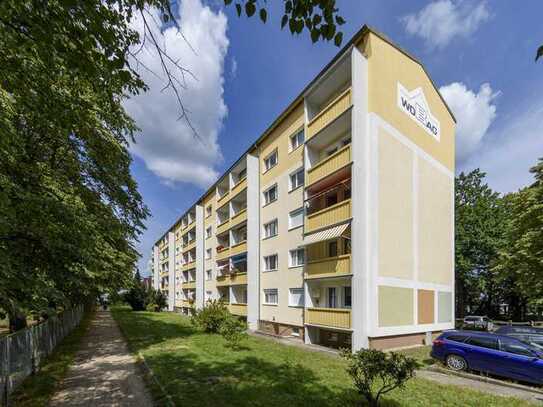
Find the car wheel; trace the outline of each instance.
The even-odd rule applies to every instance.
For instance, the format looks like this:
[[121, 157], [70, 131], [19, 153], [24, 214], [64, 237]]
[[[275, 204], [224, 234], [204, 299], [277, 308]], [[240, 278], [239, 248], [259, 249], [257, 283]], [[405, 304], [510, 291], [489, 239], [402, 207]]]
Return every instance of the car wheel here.
[[449, 369], [456, 371], [461, 371], [466, 370], [468, 366], [466, 361], [463, 357], [456, 355], [448, 355], [446, 358], [446, 364]]

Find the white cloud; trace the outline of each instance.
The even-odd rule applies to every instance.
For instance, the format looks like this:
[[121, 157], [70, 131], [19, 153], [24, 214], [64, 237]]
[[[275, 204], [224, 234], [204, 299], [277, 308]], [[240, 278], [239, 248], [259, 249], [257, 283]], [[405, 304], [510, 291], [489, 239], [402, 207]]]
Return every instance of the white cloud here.
[[[197, 139], [184, 119], [179, 119], [181, 110], [171, 89], [162, 90], [166, 84], [158, 56], [153, 46], [148, 42], [144, 48], [137, 56], [141, 63], [154, 72], [155, 75], [141, 65], [137, 69], [149, 87], [148, 91], [126, 101], [125, 106], [142, 131], [131, 148], [132, 153], [143, 159], [147, 167], [167, 184], [173, 184], [179, 182], [189, 182], [204, 187], [210, 184], [218, 176], [214, 166], [223, 158], [217, 140], [223, 121], [227, 114], [227, 108], [223, 100], [224, 64], [229, 44], [226, 33], [227, 29], [227, 18], [221, 11], [215, 13], [199, 0], [183, 0], [180, 4], [178, 21], [186, 41], [174, 26], [170, 26], [159, 33], [154, 23], [161, 20], [158, 16], [148, 19], [169, 56], [194, 74], [195, 78], [185, 74], [186, 89], [180, 89], [182, 101], [189, 112], [190, 121], [198, 133]], [[133, 27], [143, 33], [143, 23], [141, 17], [134, 20]]]
[[417, 13], [408, 15], [402, 18], [404, 24], [408, 33], [412, 35], [416, 35], [424, 39], [427, 45], [432, 48], [434, 47], [439, 48], [445, 47], [454, 37], [468, 37], [474, 33], [480, 25], [490, 17], [490, 13], [485, 2], [480, 2], [474, 6], [475, 2], [459, 0], [455, 2], [451, 0], [439, 0], [430, 3]]
[[499, 92], [494, 92], [488, 83], [482, 84], [477, 94], [470, 90], [462, 83], [455, 82], [440, 88], [440, 92], [451, 109], [457, 120], [456, 135], [456, 156], [458, 163], [466, 159], [476, 150], [487, 133], [490, 126], [496, 117], [496, 107], [493, 103]]

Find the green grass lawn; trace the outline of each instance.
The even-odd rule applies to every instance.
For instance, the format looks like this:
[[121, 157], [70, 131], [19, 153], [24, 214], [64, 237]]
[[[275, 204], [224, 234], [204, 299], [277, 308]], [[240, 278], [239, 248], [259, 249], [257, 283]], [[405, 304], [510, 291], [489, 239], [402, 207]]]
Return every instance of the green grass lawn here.
[[[344, 362], [335, 356], [279, 344], [266, 339], [249, 337], [242, 349], [235, 351], [231, 350], [220, 336], [201, 333], [193, 329], [188, 318], [172, 313], [133, 312], [123, 307], [115, 307], [113, 313], [129, 343], [131, 350], [142, 355], [175, 404], [182, 406], [313, 406], [356, 406], [357, 395], [345, 370]], [[422, 379], [412, 379], [404, 390], [396, 390], [385, 398], [384, 406], [520, 406], [528, 403], [517, 399], [496, 397], [453, 386], [445, 386]], [[166, 405], [161, 390], [151, 384], [151, 390], [159, 405]], [[427, 350], [409, 350], [420, 360], [427, 359]]]
[[42, 364], [38, 373], [27, 378], [12, 396], [12, 402], [15, 407], [46, 407], [58, 384], [65, 376], [74, 359], [76, 353], [79, 348], [80, 342], [90, 323], [93, 313], [90, 312], [84, 316], [79, 326], [74, 329], [56, 348], [53, 353], [46, 358]]

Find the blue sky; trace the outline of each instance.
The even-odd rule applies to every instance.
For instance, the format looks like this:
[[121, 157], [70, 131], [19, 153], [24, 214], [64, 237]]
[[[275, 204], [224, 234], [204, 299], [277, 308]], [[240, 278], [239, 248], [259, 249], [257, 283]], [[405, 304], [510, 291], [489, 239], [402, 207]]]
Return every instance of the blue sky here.
[[[213, 179], [232, 164], [336, 53], [339, 49], [330, 43], [312, 44], [307, 34], [294, 37], [279, 28], [281, 13], [279, 1], [269, 2], [268, 23], [264, 25], [256, 18], [238, 18], [233, 7], [223, 8], [220, 1], [178, 0], [181, 27], [193, 50], [178, 35], [165, 33], [165, 44], [191, 69], [196, 79], [187, 79], [187, 89], [182, 95], [202, 139], [198, 142], [178, 117], [176, 102], [168, 91], [160, 93], [160, 79], [149, 78], [151, 92], [128, 102], [127, 108], [143, 131], [132, 150], [134, 158], [132, 169], [144, 199], [153, 214], [138, 246], [143, 256], [139, 266], [144, 273], [152, 244], [203, 192]], [[457, 149], [457, 171], [465, 171], [480, 167], [487, 172], [490, 185], [501, 192], [514, 191], [531, 181], [528, 170], [543, 153], [543, 62], [534, 63], [535, 50], [543, 42], [543, 26], [540, 21], [543, 5], [539, 0], [519, 2], [505, 1], [446, 0], [430, 1], [398, 1], [338, 0], [337, 6], [347, 22], [342, 28], [346, 41], [365, 24], [373, 26], [421, 60], [449, 103], [458, 120]], [[154, 57], [149, 53], [149, 64]]]

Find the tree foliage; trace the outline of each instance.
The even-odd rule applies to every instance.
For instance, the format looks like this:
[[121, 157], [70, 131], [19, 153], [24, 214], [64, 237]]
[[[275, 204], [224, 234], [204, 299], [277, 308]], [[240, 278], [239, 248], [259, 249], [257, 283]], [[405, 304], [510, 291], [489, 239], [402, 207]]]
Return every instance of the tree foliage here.
[[207, 333], [219, 333], [224, 321], [229, 318], [230, 314], [224, 302], [217, 300], [212, 300], [207, 302], [203, 308], [197, 309], [191, 317], [191, 323], [196, 327]]
[[238, 317], [230, 314], [223, 320], [221, 325], [219, 329], [219, 332], [223, 338], [227, 341], [228, 345], [233, 349], [238, 349], [242, 341], [247, 338], [247, 324]]
[[[300, 34], [307, 29], [313, 42], [321, 40], [329, 41], [333, 40], [336, 46], [340, 46], [343, 39], [343, 33], [337, 28], [345, 23], [344, 18], [338, 14], [335, 0], [283, 0], [283, 14], [281, 20], [281, 29], [287, 26], [292, 34]], [[257, 14], [258, 7], [258, 15], [262, 22], [266, 23], [268, 14], [266, 6], [266, 2], [257, 2], [257, 0], [241, 0], [233, 2], [233, 0], [224, 0], [225, 5], [230, 5], [234, 3], [238, 16], [245, 14], [248, 18]]]
[[374, 349], [362, 349], [353, 353], [349, 350], [342, 350], [341, 355], [347, 362], [347, 372], [350, 375], [359, 394], [365, 398], [370, 406], [378, 406], [381, 396], [397, 388], [402, 388], [408, 380], [414, 377], [415, 371], [418, 367], [418, 362], [414, 359], [402, 354], [394, 352], [390, 352], [386, 353], [382, 351]]

